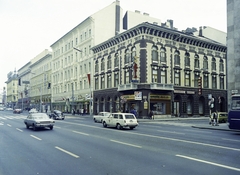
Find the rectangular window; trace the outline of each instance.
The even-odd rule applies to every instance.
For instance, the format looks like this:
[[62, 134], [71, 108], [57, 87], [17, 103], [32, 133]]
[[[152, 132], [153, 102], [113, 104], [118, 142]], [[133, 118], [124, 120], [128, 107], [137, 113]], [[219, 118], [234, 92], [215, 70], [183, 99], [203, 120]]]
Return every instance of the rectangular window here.
[[194, 77], [194, 87], [198, 87], [198, 80], [200, 76], [195, 74]]
[[95, 89], [98, 90], [99, 88], [99, 79], [97, 78], [95, 78]]
[[101, 89], [104, 89], [105, 87], [105, 78], [103, 74], [101, 77]]
[[111, 85], [112, 79], [110, 73], [107, 77], [107, 88], [111, 88], [113, 86]]
[[209, 86], [208, 81], [208, 77], [209, 76], [205, 75], [203, 77], [203, 86], [204, 88], [208, 88]]
[[220, 77], [220, 89], [224, 89], [224, 78], [222, 77]]
[[163, 70], [161, 72], [161, 83], [166, 83], [166, 72], [167, 71]]
[[114, 87], [117, 87], [119, 84], [119, 74], [117, 72], [114, 76], [114, 80], [115, 78], [114, 83]]
[[216, 76], [214, 74], [212, 77], [212, 89], [216, 89], [217, 87], [217, 83]]
[[189, 73], [185, 73], [185, 86], [190, 86], [190, 74]]
[[129, 72], [127, 72], [129, 71], [125, 72], [125, 84], [126, 84], [130, 83]]
[[174, 85], [180, 86], [180, 73], [179, 72], [175, 72], [174, 83]]
[[152, 83], [157, 83], [158, 81], [157, 82], [158, 79], [157, 70], [154, 70], [153, 68], [152, 73]]

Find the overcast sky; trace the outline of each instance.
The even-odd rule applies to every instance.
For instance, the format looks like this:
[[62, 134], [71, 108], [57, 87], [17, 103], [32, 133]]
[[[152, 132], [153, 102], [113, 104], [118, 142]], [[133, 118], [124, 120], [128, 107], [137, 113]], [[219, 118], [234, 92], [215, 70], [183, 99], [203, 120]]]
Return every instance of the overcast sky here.
[[[88, 17], [98, 11], [114, 2], [114, 0], [0, 0], [0, 20], [1, 24], [0, 31], [0, 68], [1, 72], [0, 77], [0, 93], [7, 80], [7, 74], [11, 71], [17, 70], [19, 69], [45, 49], [50, 49], [50, 45], [52, 44]], [[226, 0], [120, 0], [120, 4], [125, 14], [126, 10], [134, 11], [137, 10], [148, 13], [152, 17], [159, 18], [162, 22], [166, 22], [167, 19], [172, 19], [174, 22], [174, 26], [180, 30], [184, 30], [188, 27], [196, 27], [197, 29], [201, 26], [209, 26], [225, 32], [227, 31], [226, 23]]]

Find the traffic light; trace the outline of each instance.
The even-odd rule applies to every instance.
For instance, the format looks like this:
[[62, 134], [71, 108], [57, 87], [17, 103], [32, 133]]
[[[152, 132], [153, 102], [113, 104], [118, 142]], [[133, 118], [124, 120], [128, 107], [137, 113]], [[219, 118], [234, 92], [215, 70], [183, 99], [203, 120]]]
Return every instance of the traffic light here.
[[202, 77], [199, 77], [198, 80], [198, 94], [201, 95], [202, 93]]

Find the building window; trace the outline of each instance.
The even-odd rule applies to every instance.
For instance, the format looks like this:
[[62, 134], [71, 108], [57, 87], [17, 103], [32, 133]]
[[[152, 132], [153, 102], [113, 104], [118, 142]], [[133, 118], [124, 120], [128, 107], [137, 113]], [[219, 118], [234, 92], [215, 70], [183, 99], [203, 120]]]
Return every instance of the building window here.
[[95, 73], [98, 73], [99, 71], [99, 65], [98, 60], [96, 60], [95, 65]]
[[224, 70], [224, 63], [222, 59], [220, 59], [219, 68], [221, 73], [222, 72], [223, 74]]
[[84, 85], [83, 89], [86, 89], [87, 87], [87, 82], [88, 81], [84, 80]]
[[114, 74], [114, 87], [117, 87], [119, 84], [119, 73], [118, 72]]
[[111, 70], [111, 56], [109, 54], [107, 61], [107, 69], [110, 70]]
[[180, 86], [180, 73], [177, 69], [177, 71], [175, 71], [174, 81], [174, 85]]
[[103, 75], [101, 75], [101, 89], [104, 89], [105, 87], [105, 76]]
[[220, 76], [220, 89], [224, 89], [224, 77], [222, 76]]
[[209, 86], [209, 79], [207, 74], [206, 73], [203, 77], [203, 86], [204, 88], [208, 88]]
[[156, 49], [159, 49], [155, 46], [153, 46], [152, 49], [152, 62], [157, 63], [158, 63], [158, 50]]
[[212, 89], [216, 89], [217, 88], [217, 84], [216, 75], [213, 75], [212, 78]]
[[157, 83], [158, 81], [158, 70], [153, 68], [152, 71], [152, 83]]
[[216, 71], [216, 60], [213, 56], [212, 61], [212, 71]]
[[125, 52], [124, 63], [126, 64], [130, 63], [131, 60], [130, 55], [131, 57], [130, 52], [128, 49], [127, 49]]
[[132, 48], [131, 57], [131, 62], [135, 62], [137, 56], [136, 53], [136, 48], [134, 47]]
[[194, 74], [194, 87], [198, 87], [198, 80], [200, 76], [198, 73], [196, 74]]
[[180, 66], [180, 52], [176, 50], [174, 53], [174, 65], [176, 66]]
[[105, 70], [105, 62], [104, 58], [102, 58], [101, 63], [101, 72], [104, 72]]
[[107, 77], [107, 88], [111, 88], [112, 87], [111, 83], [112, 85], [112, 78], [111, 74], [108, 74]]
[[160, 59], [161, 63], [166, 63], [166, 49], [162, 47], [160, 50]]
[[115, 55], [114, 63], [114, 67], [117, 68], [119, 67], [119, 56], [117, 52]]
[[125, 84], [126, 84], [130, 83], [129, 72], [130, 71], [125, 71]]
[[189, 53], [185, 53], [185, 67], [190, 67], [190, 54]]
[[161, 83], [167, 83], [166, 74], [166, 70], [161, 70]]
[[194, 66], [195, 68], [199, 68], [199, 56], [196, 54], [195, 53], [194, 60]]
[[99, 79], [97, 78], [95, 78], [95, 89], [98, 90], [99, 88]]
[[204, 55], [203, 62], [203, 68], [204, 70], [208, 70], [208, 58], [205, 56]]
[[185, 72], [185, 86], [188, 86], [189, 88], [190, 84], [190, 74], [187, 70], [187, 72]]

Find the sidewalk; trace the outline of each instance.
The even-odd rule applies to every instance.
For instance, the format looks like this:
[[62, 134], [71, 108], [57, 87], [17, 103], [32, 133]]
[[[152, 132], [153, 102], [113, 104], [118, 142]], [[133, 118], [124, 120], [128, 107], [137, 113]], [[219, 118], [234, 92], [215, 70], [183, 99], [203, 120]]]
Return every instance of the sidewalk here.
[[[137, 119], [139, 123], [146, 122], [153, 122], [168, 121], [172, 121], [189, 120], [202, 120], [206, 119], [206, 124], [197, 124], [192, 126], [192, 128], [205, 129], [218, 130], [229, 131], [240, 132], [240, 130], [233, 130], [229, 129], [228, 124], [229, 123], [221, 123], [217, 126], [213, 126], [208, 124], [208, 117], [184, 117], [186, 118], [178, 117], [169, 117], [165, 118], [161, 118], [152, 120], [153, 119]], [[92, 120], [92, 116], [88, 114], [82, 115], [84, 116], [80, 115], [74, 114], [76, 115], [69, 114], [65, 114], [66, 117], [86, 118], [91, 118]]]

